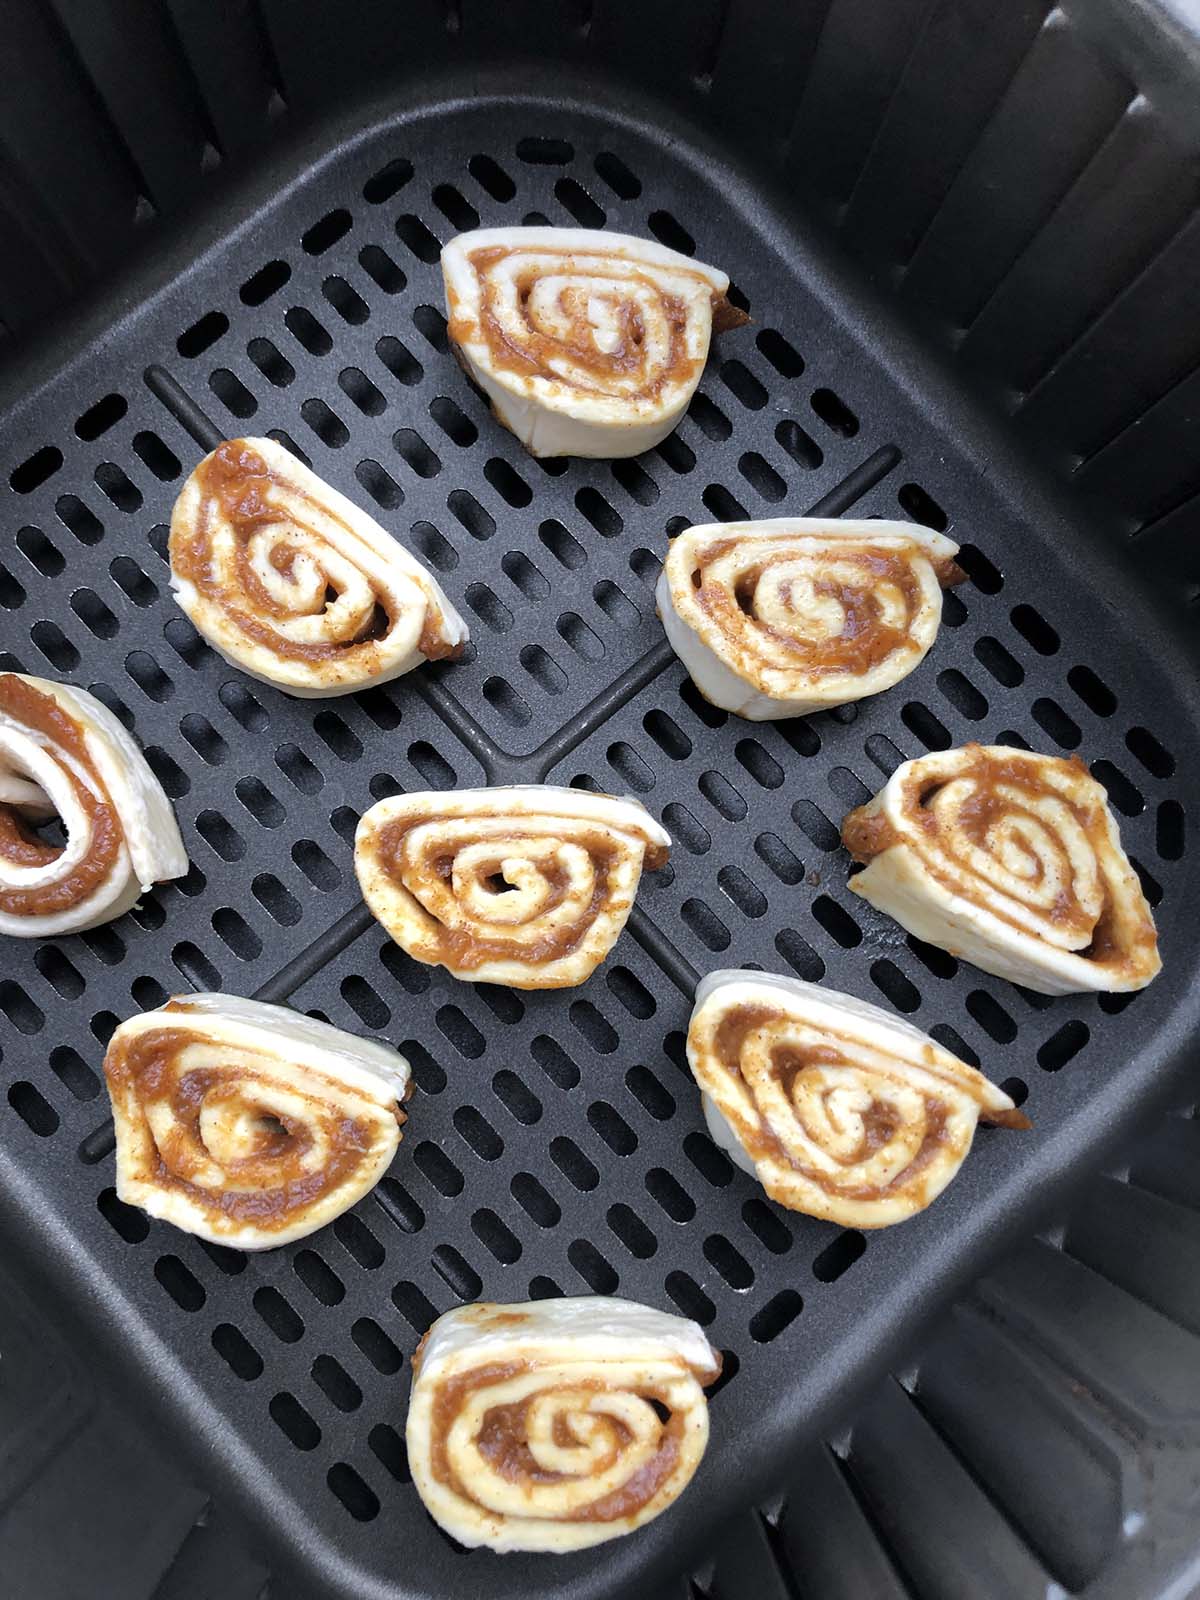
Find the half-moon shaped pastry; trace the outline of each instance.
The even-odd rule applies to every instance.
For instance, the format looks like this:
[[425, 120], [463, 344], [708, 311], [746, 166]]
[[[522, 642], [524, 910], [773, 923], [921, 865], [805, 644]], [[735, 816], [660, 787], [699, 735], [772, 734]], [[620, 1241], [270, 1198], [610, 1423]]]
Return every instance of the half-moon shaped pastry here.
[[677, 425], [695, 390], [707, 358], [711, 333], [749, 320], [726, 299], [730, 281], [725, 273], [645, 239], [601, 231], [545, 227], [481, 229], [455, 237], [441, 251], [451, 342], [470, 377], [484, 390], [498, 419], [536, 456], [628, 457], [655, 446]]
[[[189, 863], [170, 803], [135, 742], [114, 715], [87, 691], [22, 674], [4, 673], [0, 675], [0, 934], [39, 938], [89, 929], [124, 914], [156, 883], [185, 875]], [[39, 835], [37, 830], [57, 817], [66, 841], [59, 844]]]
[[397, 944], [422, 963], [443, 966], [457, 978], [529, 989], [568, 987], [582, 983], [611, 950], [631, 911], [643, 867], [653, 870], [666, 862], [671, 838], [637, 801], [553, 786], [531, 785], [399, 795], [380, 801], [363, 815], [355, 837], [355, 868], [367, 906]]
[[845, 1226], [868, 1229], [899, 1223], [928, 1206], [954, 1177], [969, 1151], [978, 1120], [1021, 1129], [1030, 1125], [1008, 1095], [912, 1025], [865, 1001], [800, 980], [743, 969], [711, 972], [698, 987], [687, 1040], [688, 1061], [701, 1092], [704, 1115], [712, 1138], [782, 1206]]
[[1061, 759], [1009, 747], [970, 745], [903, 763], [873, 799], [844, 818], [842, 836], [847, 849], [866, 869], [850, 879], [850, 889], [893, 917], [913, 935], [987, 971], [1044, 994], [1143, 988], [1160, 971], [1155, 925], [1140, 883], [1126, 856], [1103, 789], [1078, 759]]
[[751, 720], [780, 719], [856, 701], [891, 687], [919, 664], [935, 640], [942, 614], [942, 588], [963, 576], [952, 560], [959, 547], [945, 536], [908, 522], [817, 518], [784, 518], [699, 526], [684, 530], [672, 540], [655, 595], [668, 639], [699, 690], [713, 704]]
[[227, 661], [254, 677], [298, 697], [338, 696], [397, 678], [421, 662], [460, 655], [468, 629], [431, 574], [371, 517], [326, 483], [270, 438], [229, 439], [205, 457], [188, 477], [173, 509], [169, 546], [172, 585], [176, 599], [195, 627]]
[[459, 1543], [502, 1551], [569, 1552], [597, 1544], [635, 1530], [666, 1510], [685, 1489], [703, 1456], [709, 1432], [704, 1387], [720, 1375], [721, 1359], [696, 1323], [625, 1300], [594, 1296], [509, 1305], [477, 1304], [455, 1309], [436, 1320], [413, 1358], [414, 1378], [407, 1423], [407, 1450], [414, 1483], [430, 1515]]
[[103, 1061], [116, 1129], [116, 1189], [120, 1199], [203, 1239], [249, 1251], [267, 1249], [306, 1236], [340, 1215], [370, 1191], [387, 1168], [398, 1146], [409, 1077], [408, 1061], [396, 1051], [275, 1005], [213, 993], [180, 996], [117, 1027]]

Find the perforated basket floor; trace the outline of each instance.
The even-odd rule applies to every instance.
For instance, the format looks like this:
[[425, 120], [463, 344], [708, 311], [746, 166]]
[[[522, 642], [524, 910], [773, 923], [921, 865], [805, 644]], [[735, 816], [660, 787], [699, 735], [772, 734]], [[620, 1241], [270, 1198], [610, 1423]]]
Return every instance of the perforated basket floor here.
[[[617, 111], [498, 96], [417, 111], [283, 163], [113, 305], [114, 320], [8, 414], [0, 585], [3, 664], [86, 684], [135, 730], [178, 810], [193, 868], [114, 927], [48, 945], [6, 944], [0, 989], [3, 1215], [94, 1319], [97, 1356], [121, 1352], [204, 1467], [259, 1514], [280, 1559], [328, 1595], [609, 1596], [681, 1565], [724, 1513], [778, 1480], [792, 1451], [952, 1288], [975, 1270], [1168, 1079], [1191, 1023], [1194, 875], [1184, 850], [1181, 776], [1195, 769], [1198, 727], [1179, 659], [1119, 574], [1028, 484], [891, 331], [874, 323], [767, 201], [709, 151]], [[411, 1349], [434, 1315], [463, 1300], [614, 1291], [696, 1317], [727, 1354], [706, 1462], [681, 1504], [636, 1538], [561, 1562], [457, 1552], [424, 1514], [407, 1476], [402, 1437]], [[315, 1239], [256, 1258], [202, 1245], [117, 1204], [99, 1064], [116, 1021], [189, 985], [258, 993], [391, 1040], [413, 1060], [417, 1087], [401, 1152], [375, 1194]], [[1167, 971], [1141, 997], [1046, 1001], [913, 942], [848, 894], [836, 823], [904, 758], [970, 738], [1081, 752], [1107, 787], [1160, 922]], [[779, 1211], [708, 1142], [681, 1048], [695, 975], [714, 965], [751, 964], [821, 980], [898, 1009], [1007, 1086], [1035, 1119], [1032, 1134], [983, 1132], [962, 1175], [929, 1214], [869, 1238]], [[630, 463], [534, 462], [495, 424], [445, 349], [437, 242], [471, 225], [546, 220], [646, 233], [728, 267], [755, 321], [721, 340], [685, 423], [660, 449]], [[169, 510], [185, 472], [219, 435], [268, 431], [422, 554], [472, 623], [469, 659], [336, 703], [293, 701], [244, 679], [208, 651], [170, 601], [164, 555]], [[369, 922], [352, 879], [350, 838], [361, 810], [396, 789], [523, 780], [577, 783], [639, 794], [676, 838], [671, 865], [645, 880], [631, 925], [606, 965], [582, 989], [537, 995], [464, 985], [410, 962]], [[971, 583], [948, 594], [943, 635], [923, 668], [890, 694], [834, 715], [757, 727], [718, 714], [698, 699], [662, 640], [651, 591], [669, 534], [696, 520], [853, 508], [856, 515], [907, 515], [954, 532]]]

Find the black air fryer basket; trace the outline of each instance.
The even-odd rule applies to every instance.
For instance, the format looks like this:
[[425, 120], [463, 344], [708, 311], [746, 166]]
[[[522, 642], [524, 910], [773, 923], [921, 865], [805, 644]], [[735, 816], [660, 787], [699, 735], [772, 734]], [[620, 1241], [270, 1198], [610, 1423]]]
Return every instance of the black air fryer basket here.
[[[0, 1066], [6, 1097], [0, 1192], [6, 1241], [41, 1274], [122, 1393], [161, 1418], [194, 1468], [256, 1521], [291, 1592], [396, 1600], [641, 1594], [702, 1551], [718, 1520], [763, 1494], [915, 1329], [1175, 1090], [1197, 1018], [1196, 868], [1183, 828], [1200, 742], [1193, 613], [1200, 492], [1195, 422], [1200, 336], [1196, 85], [1180, 23], [1123, 0], [636, 0], [112, 0], [11, 0], [0, 133], [0, 313], [18, 345], [1, 374], [0, 665], [86, 685], [135, 731], [178, 813], [193, 868], [113, 926], [48, 944], [6, 942], [0, 989]], [[432, 1318], [464, 1300], [619, 1292], [697, 1319], [726, 1354], [704, 1467], [674, 1510], [632, 1538], [563, 1560], [457, 1551], [420, 1508], [402, 1448], [410, 1355]], [[117, 1021], [188, 987], [260, 995], [393, 1042], [411, 1058], [417, 1085], [400, 1154], [375, 1193], [318, 1236], [258, 1257], [200, 1243], [119, 1204], [99, 1065]], [[974, 739], [1081, 755], [1106, 788], [1159, 923], [1165, 972], [1141, 995], [1043, 999], [922, 946], [850, 894], [837, 823], [904, 759]], [[931, 1211], [869, 1237], [778, 1210], [707, 1139], [682, 1046], [696, 976], [716, 966], [754, 965], [829, 983], [907, 1015], [1022, 1101], [1032, 1133], [981, 1132], [963, 1172]], [[630, 462], [533, 461], [492, 418], [447, 351], [437, 252], [458, 230], [525, 220], [646, 234], [727, 269], [753, 323], [719, 338], [689, 415], [659, 449]], [[204, 450], [240, 433], [271, 433], [405, 541], [434, 571], [473, 630], [469, 657], [342, 700], [293, 700], [244, 678], [209, 651], [170, 599], [164, 551], [173, 497]], [[365, 913], [350, 868], [353, 827], [367, 805], [398, 790], [546, 780], [638, 795], [676, 839], [608, 962], [580, 989], [537, 994], [462, 984], [404, 957]], [[812, 511], [916, 519], [959, 540], [969, 583], [947, 594], [942, 635], [921, 669], [891, 692], [829, 715], [752, 726], [700, 700], [664, 641], [651, 596], [668, 536], [691, 523]]]

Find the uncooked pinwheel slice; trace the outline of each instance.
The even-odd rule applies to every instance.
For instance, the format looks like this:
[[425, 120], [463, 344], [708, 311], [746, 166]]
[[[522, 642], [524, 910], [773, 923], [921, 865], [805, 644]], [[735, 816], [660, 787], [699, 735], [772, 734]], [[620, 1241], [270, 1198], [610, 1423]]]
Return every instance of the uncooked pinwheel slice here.
[[630, 915], [643, 867], [651, 871], [666, 862], [671, 837], [638, 802], [561, 787], [532, 785], [395, 796], [376, 803], [361, 818], [355, 840], [355, 868], [367, 905], [393, 939], [416, 960], [443, 966], [457, 978], [534, 989], [572, 986], [583, 982], [610, 951]]
[[397, 1052], [276, 1005], [218, 994], [190, 994], [122, 1023], [111, 1037], [104, 1063], [116, 1130], [116, 1185], [118, 1198], [203, 1239], [250, 1251], [274, 1247], [308, 1235], [343, 1213], [373, 1188], [397, 1150], [409, 1077], [408, 1061]]
[[[90, 693], [23, 673], [0, 673], [0, 933], [33, 938], [86, 930], [122, 915], [156, 883], [185, 875], [189, 863], [170, 804], [137, 745], [112, 713]], [[43, 838], [37, 830], [58, 818], [65, 843]]]
[[666, 1510], [684, 1490], [702, 1459], [708, 1436], [707, 1402], [702, 1388], [720, 1375], [721, 1359], [696, 1323], [626, 1300], [595, 1296], [508, 1305], [478, 1304], [454, 1309], [435, 1321], [413, 1359], [414, 1378], [407, 1423], [407, 1450], [415, 1487], [436, 1522], [462, 1544], [502, 1550], [568, 1553], [632, 1532]]
[[229, 439], [203, 459], [188, 478], [173, 508], [169, 546], [172, 585], [176, 599], [195, 627], [227, 661], [256, 678], [298, 697], [322, 697], [349, 693], [396, 678], [421, 662], [460, 655], [468, 629], [430, 573], [373, 519], [269, 438]]
[[970, 745], [903, 763], [876, 797], [844, 818], [842, 833], [846, 848], [866, 869], [850, 879], [850, 889], [896, 919], [908, 932], [987, 971], [1044, 994], [1144, 988], [1160, 970], [1155, 925], [1139, 881], [1126, 856], [1102, 786], [1080, 762], [1007, 747]]
[[707, 358], [711, 334], [749, 320], [727, 300], [728, 275], [655, 243], [635, 237], [599, 231], [544, 227], [481, 229], [453, 238], [441, 251], [451, 340], [467, 371], [486, 393], [498, 418], [536, 456], [628, 457], [655, 446], [676, 426], [694, 392]]
[[751, 720], [779, 719], [852, 702], [891, 687], [919, 664], [935, 640], [942, 614], [942, 588], [963, 577], [953, 559], [959, 547], [945, 536], [911, 523], [874, 520], [785, 518], [692, 527], [674, 537], [655, 594], [667, 637], [701, 693], [713, 704]]
[[688, 1063], [701, 1090], [703, 1110], [712, 1138], [782, 1206], [846, 1226], [875, 1229], [902, 1221], [928, 1206], [953, 1178], [969, 1151], [978, 1120], [1021, 1129], [1030, 1125], [1008, 1095], [912, 1025], [856, 998], [800, 980], [745, 970], [719, 970], [699, 984], [687, 1041]]

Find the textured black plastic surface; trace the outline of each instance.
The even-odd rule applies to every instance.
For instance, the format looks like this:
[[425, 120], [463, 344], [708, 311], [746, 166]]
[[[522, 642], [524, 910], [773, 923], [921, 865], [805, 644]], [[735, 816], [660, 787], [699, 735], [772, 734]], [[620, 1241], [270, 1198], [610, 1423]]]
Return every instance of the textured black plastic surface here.
[[[813, 1595], [825, 1600], [950, 1600], [1073, 1595], [1102, 1600], [1195, 1595], [1200, 1570], [1195, 1551], [1196, 1451], [1200, 1436], [1195, 1377], [1198, 1352], [1192, 1262], [1200, 1233], [1195, 1190], [1180, 1189], [1177, 1174], [1200, 1154], [1200, 1125], [1194, 1113], [1164, 1117], [1133, 1150], [1126, 1170], [1087, 1183], [1052, 1236], [1023, 1244], [935, 1322], [914, 1358], [865, 1398], [827, 1445], [802, 1448], [773, 1498], [714, 1539], [714, 1557], [692, 1580], [706, 1600], [739, 1600], [748, 1595]], [[1155, 1246], [1173, 1245], [1169, 1262]]]
[[[140, 736], [177, 806], [195, 867], [114, 928], [48, 947], [7, 949], [0, 1010], [7, 1117], [4, 1214], [37, 1230], [37, 1244], [164, 1397], [207, 1460], [271, 1523], [280, 1555], [328, 1591], [353, 1595], [607, 1595], [673, 1568], [711, 1533], [714, 1518], [776, 1479], [802, 1431], [816, 1429], [904, 1334], [1168, 1083], [1194, 1018], [1193, 876], [1179, 807], [1196, 760], [1196, 712], [1182, 647], [1160, 626], [1152, 661], [1141, 647], [1153, 624], [1131, 584], [1012, 462], [908, 346], [832, 285], [826, 263], [738, 173], [663, 117], [646, 128], [613, 107], [604, 117], [557, 95], [418, 110], [262, 177], [196, 258], [6, 417], [5, 662], [96, 686]], [[704, 1469], [673, 1514], [618, 1547], [552, 1564], [454, 1553], [418, 1507], [401, 1449], [407, 1357], [431, 1316], [460, 1300], [591, 1289], [624, 1293], [697, 1316], [729, 1355]], [[413, 1058], [418, 1087], [401, 1155], [373, 1198], [315, 1240], [249, 1261], [149, 1224], [115, 1204], [98, 1062], [115, 1021], [186, 984], [261, 992], [393, 1040]], [[834, 824], [905, 756], [967, 738], [1009, 738], [1084, 754], [1107, 785], [1160, 916], [1167, 972], [1133, 1003], [1030, 997], [910, 943], [848, 895]], [[680, 1051], [694, 972], [733, 961], [799, 972], [898, 1007], [1027, 1099], [1032, 1135], [983, 1134], [964, 1173], [930, 1214], [869, 1240], [777, 1211], [708, 1144]], [[636, 463], [535, 464], [492, 422], [443, 347], [436, 242], [462, 226], [538, 217], [652, 232], [729, 268], [755, 323], [721, 341], [690, 417], [673, 440]], [[473, 659], [344, 702], [296, 703], [242, 679], [202, 647], [165, 592], [164, 529], [181, 477], [218, 432], [279, 431], [433, 564], [474, 629]], [[359, 811], [393, 789], [538, 777], [639, 792], [677, 837], [671, 867], [645, 881], [636, 918], [606, 966], [581, 990], [536, 996], [462, 985], [413, 965], [385, 942], [358, 905], [347, 842]], [[942, 640], [916, 677], [858, 711], [765, 728], [721, 718], [696, 699], [660, 639], [650, 589], [669, 532], [694, 520], [853, 506], [861, 514], [925, 516], [963, 540], [972, 585], [950, 596]]]
[[630, 84], [680, 106], [832, 237], [903, 320], [943, 353], [962, 389], [982, 398], [1021, 442], [1087, 505], [1091, 538], [1119, 546], [1136, 536], [1139, 569], [1178, 619], [1197, 594], [1200, 486], [1191, 446], [1200, 358], [1200, 327], [1191, 313], [1199, 274], [1200, 32], [1194, 0], [788, 0], [688, 0], [684, 24], [676, 0], [407, 0], [400, 15], [390, 0], [7, 0], [2, 20], [9, 81], [0, 109], [0, 334], [28, 335], [54, 309], [196, 207], [292, 126], [384, 90], [404, 105], [437, 74], [503, 67], [506, 90], [553, 63], [594, 85]]
[[[1177, 1600], [1194, 1593], [1200, 1565], [1194, 1549], [1199, 1423], [1194, 1406], [1145, 1405], [1148, 1371], [1165, 1399], [1194, 1389], [1200, 1334], [1188, 1301], [1193, 1275], [1167, 1267], [1154, 1275], [1152, 1302], [1138, 1290], [1147, 1242], [1170, 1239], [1184, 1265], [1200, 1237], [1196, 1184], [1200, 1124], [1194, 1112], [1160, 1117], [1119, 1168], [1083, 1188], [1061, 1224], [1042, 1240], [1025, 1244], [933, 1325], [921, 1348], [839, 1425], [830, 1443], [801, 1446], [769, 1500], [712, 1530], [708, 1558], [674, 1580], [638, 1586], [639, 1600], [786, 1600], [797, 1595], [837, 1600], [986, 1600], [1071, 1594], [1083, 1600]], [[50, 1600], [264, 1600], [293, 1600], [297, 1590], [286, 1576], [271, 1585], [226, 1514], [198, 1505], [173, 1459], [153, 1451], [117, 1417], [63, 1339], [4, 1276], [0, 1312], [0, 1347], [13, 1376], [3, 1394], [5, 1433], [0, 1484], [0, 1581], [8, 1592]], [[1059, 1250], [1074, 1260], [1083, 1293], [1063, 1297]]]

